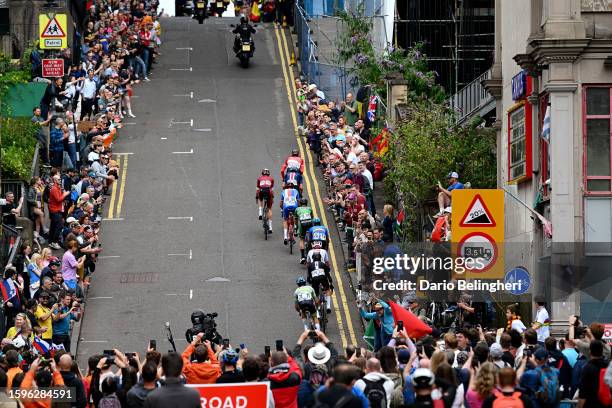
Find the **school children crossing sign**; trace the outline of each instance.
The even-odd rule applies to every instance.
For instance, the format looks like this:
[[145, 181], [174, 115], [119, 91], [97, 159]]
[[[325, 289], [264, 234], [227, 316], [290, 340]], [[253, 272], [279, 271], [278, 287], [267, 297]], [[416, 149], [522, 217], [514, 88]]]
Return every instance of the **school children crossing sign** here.
[[40, 49], [62, 49], [67, 48], [67, 14], [39, 14], [39, 33]]
[[504, 238], [504, 195], [503, 190], [495, 189], [462, 189], [452, 191], [452, 202], [451, 237], [453, 244], [453, 252], [455, 256], [473, 260], [472, 267], [466, 267], [466, 272], [461, 276], [454, 276], [463, 279], [502, 279], [504, 275], [503, 246]]

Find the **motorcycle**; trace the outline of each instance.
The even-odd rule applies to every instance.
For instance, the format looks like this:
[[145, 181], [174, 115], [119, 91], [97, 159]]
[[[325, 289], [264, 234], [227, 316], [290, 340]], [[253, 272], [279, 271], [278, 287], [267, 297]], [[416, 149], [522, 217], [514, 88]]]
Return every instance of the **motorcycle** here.
[[211, 13], [215, 13], [218, 17], [222, 17], [222, 15], [226, 10], [226, 9], [229, 4], [229, 0], [214, 0], [211, 4]]
[[208, 18], [207, 13], [207, 1], [205, 0], [197, 0], [194, 15], [195, 13], [195, 18], [197, 19], [199, 24], [203, 24], [204, 19]]
[[[253, 57], [255, 48], [253, 39], [250, 34], [247, 35], [237, 36], [235, 41], [234, 50], [236, 56], [240, 61], [242, 67], [246, 69], [249, 65], [249, 60]], [[235, 27], [235, 24], [230, 26]], [[256, 28], [256, 25], [252, 26]]]

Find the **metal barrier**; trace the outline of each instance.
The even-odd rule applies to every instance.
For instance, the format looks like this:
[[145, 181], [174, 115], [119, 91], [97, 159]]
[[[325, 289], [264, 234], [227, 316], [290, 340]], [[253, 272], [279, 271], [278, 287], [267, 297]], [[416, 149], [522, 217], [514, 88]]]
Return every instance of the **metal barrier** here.
[[[25, 195], [25, 186], [23, 181], [19, 180], [2, 180], [0, 187], [0, 193], [3, 199], [7, 192], [13, 192], [15, 197], [15, 202], [19, 201], [21, 197]], [[23, 213], [23, 206], [22, 208], [22, 215]]]
[[450, 106], [458, 113], [457, 122], [461, 123], [465, 121], [476, 114], [482, 113], [482, 110], [488, 107], [494, 108], [494, 99], [482, 85], [482, 81], [491, 78], [491, 70], [488, 70], [468, 84], [449, 99]]

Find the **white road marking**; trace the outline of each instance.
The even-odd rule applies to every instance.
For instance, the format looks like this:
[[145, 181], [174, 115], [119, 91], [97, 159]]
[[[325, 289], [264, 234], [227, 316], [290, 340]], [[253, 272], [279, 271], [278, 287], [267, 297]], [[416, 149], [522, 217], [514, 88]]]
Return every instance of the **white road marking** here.
[[172, 96], [177, 97], [188, 97], [192, 99], [193, 99], [193, 91], [192, 91], [188, 94], [175, 94]]
[[108, 343], [108, 340], [88, 340], [80, 339], [80, 342], [85, 343]]
[[167, 137], [162, 137], [159, 139], [163, 140], [167, 140]]
[[138, 123], [134, 122], [124, 122], [123, 125], [135, 125]]
[[181, 121], [175, 122], [174, 119], [171, 119], [169, 122], [169, 127], [172, 127], [172, 125], [183, 124], [189, 124], [192, 128], [193, 126], [193, 118], [189, 120], [191, 121]]
[[188, 296], [190, 295], [186, 293], [182, 294], [184, 293], [177, 293], [179, 294], [173, 293], [168, 293], [164, 295], [169, 296]]
[[100, 296], [98, 297], [88, 297], [87, 300], [102, 299], [113, 299], [113, 297], [111, 296]]
[[111, 154], [116, 155], [120, 155], [118, 156], [125, 155], [134, 155], [134, 153], [132, 152], [114, 152]]
[[189, 216], [190, 217], [168, 217], [168, 220], [190, 220], [188, 221], [193, 222], [193, 217]]
[[188, 71], [192, 72], [193, 70], [193, 68], [191, 67], [187, 68], [170, 68], [171, 71]]
[[206, 282], [229, 282], [230, 280], [226, 278], [220, 277], [212, 277], [214, 278], [207, 279]]
[[182, 152], [171, 152], [174, 154], [192, 154], [194, 153], [193, 149], [190, 149], [190, 151]]
[[189, 294], [189, 298], [192, 299], [193, 299], [193, 289], [190, 289]]
[[191, 251], [190, 249], [190, 253], [184, 254], [185, 253], [181, 254], [168, 254], [168, 256], [185, 256], [190, 258], [191, 260]]
[[104, 218], [103, 221], [122, 221], [125, 219], [123, 218]]
[[133, 99], [131, 98], [138, 98], [141, 96], [137, 95], [133, 95], [129, 98]]
[[203, 99], [198, 101], [200, 103], [216, 103], [216, 100], [210, 99]]
[[103, 255], [96, 257], [99, 259], [114, 258], [118, 258], [121, 256], [119, 255]]
[[187, 50], [191, 51], [194, 49], [191, 47], [177, 47], [176, 50]]
[[205, 132], [209, 132], [213, 130], [209, 128], [203, 128], [201, 129], [193, 129], [194, 131]]

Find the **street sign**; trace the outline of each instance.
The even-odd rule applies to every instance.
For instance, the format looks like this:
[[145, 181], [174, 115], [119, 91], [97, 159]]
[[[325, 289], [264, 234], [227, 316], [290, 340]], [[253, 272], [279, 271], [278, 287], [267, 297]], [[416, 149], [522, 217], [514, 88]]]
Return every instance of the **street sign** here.
[[189, 387], [196, 388], [200, 394], [201, 398], [201, 408], [267, 408], [268, 404], [268, 383], [264, 382], [258, 382], [256, 383], [209, 384], [188, 384]]
[[508, 290], [508, 292], [514, 295], [521, 295], [527, 292], [531, 286], [531, 277], [527, 269], [521, 267], [517, 267], [507, 272], [504, 278], [504, 283], [508, 283], [513, 284], [517, 283], [519, 285], [517, 289]]
[[466, 270], [464, 274], [455, 273], [455, 278], [466, 279], [503, 279], [505, 274], [503, 255], [504, 229], [504, 191], [499, 189], [461, 189], [452, 191], [451, 241], [455, 244], [453, 254], [457, 257], [472, 258], [473, 262], [466, 264]]
[[611, 343], [612, 341], [612, 324], [604, 324], [604, 334], [602, 338], [602, 340], [608, 343]]
[[67, 14], [39, 14], [39, 40], [41, 49], [62, 49], [67, 48]]
[[64, 77], [64, 59], [42, 59], [42, 76], [46, 78], [53, 77]]

